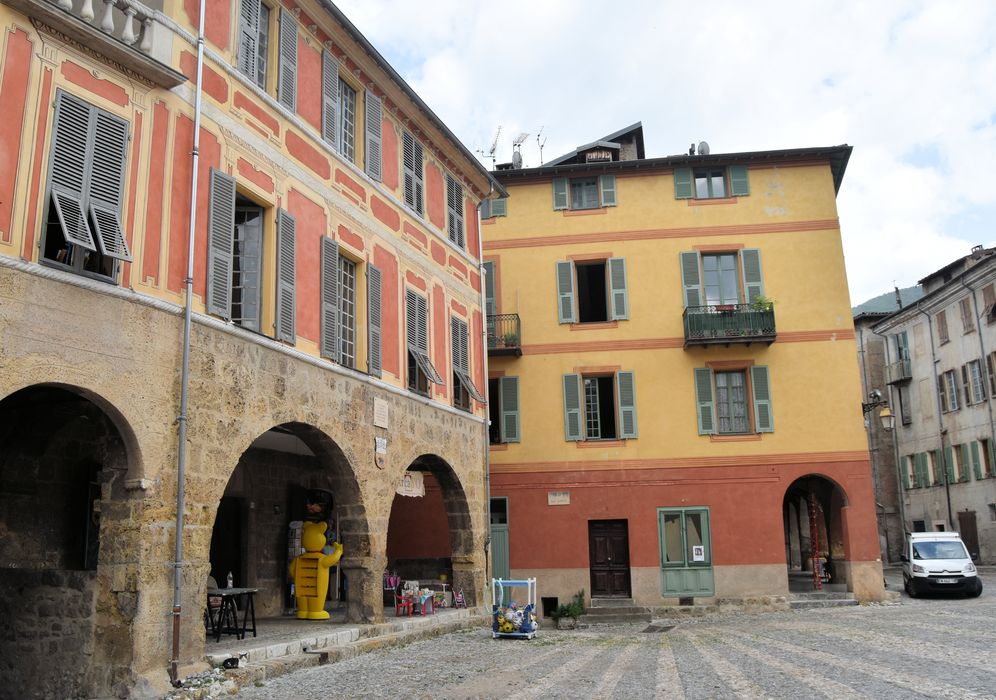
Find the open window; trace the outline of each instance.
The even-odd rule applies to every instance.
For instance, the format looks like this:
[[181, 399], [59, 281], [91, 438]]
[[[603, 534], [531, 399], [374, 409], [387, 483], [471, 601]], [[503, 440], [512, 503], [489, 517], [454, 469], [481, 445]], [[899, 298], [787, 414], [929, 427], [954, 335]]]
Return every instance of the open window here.
[[428, 299], [407, 288], [406, 293], [406, 318], [408, 389], [424, 396], [429, 395], [429, 383], [443, 384], [442, 380], [429, 358], [428, 349]]
[[454, 406], [463, 410], [470, 411], [472, 399], [483, 403], [486, 399], [480, 393], [470, 377], [469, 370], [469, 336], [467, 323], [455, 317], [451, 317], [451, 334], [453, 381], [453, 398]]
[[565, 416], [565, 438], [569, 441], [582, 441], [628, 439], [637, 437], [637, 430], [634, 373], [629, 371], [610, 374], [568, 374], [563, 376]]
[[329, 237], [323, 237], [321, 253], [321, 355], [346, 367], [355, 368], [357, 339], [356, 333], [357, 317], [357, 274], [358, 264], [346, 256], [341, 255], [337, 243]]
[[267, 86], [267, 79], [269, 47], [271, 43], [271, 7], [260, 0], [240, 0], [239, 39], [237, 62], [238, 70], [251, 80], [261, 89], [265, 90]]
[[561, 261], [556, 264], [558, 299], [558, 319], [560, 323], [593, 323], [628, 319], [628, 297], [625, 258], [609, 258], [604, 260], [581, 261]]
[[490, 424], [489, 431], [489, 440], [491, 444], [511, 443], [520, 441], [519, 377], [505, 377], [491, 378], [488, 385], [489, 415]]

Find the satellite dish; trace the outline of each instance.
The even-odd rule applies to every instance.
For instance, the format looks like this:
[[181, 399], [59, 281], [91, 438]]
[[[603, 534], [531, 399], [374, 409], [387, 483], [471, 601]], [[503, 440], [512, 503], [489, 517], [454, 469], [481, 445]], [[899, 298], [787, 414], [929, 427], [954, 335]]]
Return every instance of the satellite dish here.
[[517, 150], [512, 153], [512, 164], [514, 169], [521, 169], [522, 165], [522, 157], [520, 152]]
[[708, 143], [702, 140], [698, 145], [697, 151], [699, 155], [710, 155], [710, 148]]

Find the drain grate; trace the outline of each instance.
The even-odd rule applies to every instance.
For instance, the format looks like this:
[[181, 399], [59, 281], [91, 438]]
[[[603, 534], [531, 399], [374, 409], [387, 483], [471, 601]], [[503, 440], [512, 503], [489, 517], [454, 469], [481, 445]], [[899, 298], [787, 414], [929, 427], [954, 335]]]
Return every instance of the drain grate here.
[[646, 633], [660, 633], [667, 632], [675, 628], [676, 625], [672, 625], [660, 624], [655, 623], [650, 625], [641, 632]]

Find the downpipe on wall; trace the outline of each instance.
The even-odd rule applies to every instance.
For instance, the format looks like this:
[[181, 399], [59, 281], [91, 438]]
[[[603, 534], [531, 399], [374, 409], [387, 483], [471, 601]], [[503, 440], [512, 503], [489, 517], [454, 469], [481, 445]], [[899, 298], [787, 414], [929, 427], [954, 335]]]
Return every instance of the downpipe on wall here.
[[183, 684], [179, 678], [180, 641], [182, 598], [183, 538], [185, 499], [186, 440], [188, 419], [190, 353], [192, 322], [192, 307], [198, 180], [200, 128], [202, 107], [202, 77], [203, 73], [205, 0], [199, 0], [194, 126], [193, 131], [191, 188], [186, 277], [184, 281], [185, 289], [180, 405], [178, 420], [176, 517], [175, 532], [174, 583], [172, 615], [172, 650], [169, 668], [170, 682], [176, 688]]

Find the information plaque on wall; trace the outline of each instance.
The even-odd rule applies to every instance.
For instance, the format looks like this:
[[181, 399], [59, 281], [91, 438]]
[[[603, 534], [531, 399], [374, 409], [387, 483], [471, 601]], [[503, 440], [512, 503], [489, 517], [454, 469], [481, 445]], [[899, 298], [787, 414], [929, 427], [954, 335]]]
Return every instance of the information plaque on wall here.
[[548, 492], [548, 505], [552, 506], [561, 505], [570, 505], [570, 491], [556, 491], [554, 492]]

